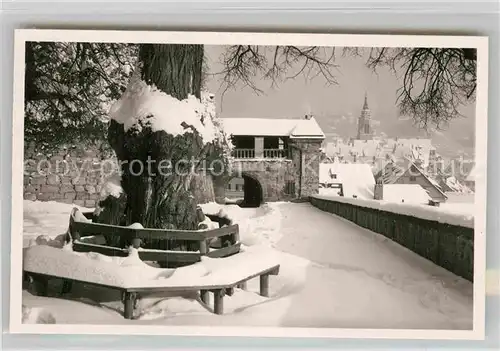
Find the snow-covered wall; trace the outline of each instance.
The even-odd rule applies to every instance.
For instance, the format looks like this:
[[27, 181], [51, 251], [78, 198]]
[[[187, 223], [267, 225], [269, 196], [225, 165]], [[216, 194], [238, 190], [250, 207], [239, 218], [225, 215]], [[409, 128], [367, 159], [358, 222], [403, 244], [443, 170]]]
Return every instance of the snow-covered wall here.
[[310, 197], [311, 204], [320, 209], [342, 217], [374, 232], [381, 234], [427, 259], [456, 274], [469, 280], [473, 281], [474, 231], [474, 221], [473, 216], [450, 213], [443, 209], [429, 206], [390, 203], [382, 201], [358, 199], [335, 196], [317, 196]]
[[363, 207], [395, 214], [403, 215], [425, 220], [438, 222], [440, 223], [474, 229], [474, 215], [457, 214], [444, 208], [425, 205], [388, 202], [384, 201], [334, 196], [329, 196], [317, 195], [313, 198], [329, 201], [339, 202], [359, 207]]

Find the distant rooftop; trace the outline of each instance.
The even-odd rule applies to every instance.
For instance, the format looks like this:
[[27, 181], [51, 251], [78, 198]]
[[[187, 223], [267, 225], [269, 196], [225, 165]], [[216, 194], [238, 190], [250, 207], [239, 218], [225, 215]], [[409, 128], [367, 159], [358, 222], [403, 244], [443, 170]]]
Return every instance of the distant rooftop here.
[[320, 163], [319, 174], [319, 182], [325, 184], [338, 183], [342, 184], [343, 188], [344, 196], [349, 197], [355, 195], [359, 198], [368, 199], [373, 199], [373, 189], [375, 184], [375, 180], [370, 165], [359, 163], [341, 163], [337, 162], [332, 164]]
[[431, 198], [429, 194], [423, 187], [418, 184], [385, 184], [383, 190], [383, 200], [385, 201], [397, 203], [423, 204], [427, 204]]
[[356, 140], [328, 143], [325, 148], [326, 152], [329, 156], [337, 155], [341, 155], [345, 157], [351, 157], [355, 155], [358, 157], [366, 157], [371, 158], [384, 159], [388, 156], [392, 156], [398, 159], [409, 158], [413, 160], [420, 160], [425, 168], [429, 163], [430, 150], [436, 150], [432, 143], [431, 139], [415, 138], [410, 139], [402, 138], [388, 138], [386, 139], [360, 140]]
[[226, 133], [235, 136], [288, 136], [292, 138], [308, 138], [323, 139], [326, 137], [315, 119], [312, 117], [309, 119], [282, 119], [260, 118], [225, 118], [221, 119]]

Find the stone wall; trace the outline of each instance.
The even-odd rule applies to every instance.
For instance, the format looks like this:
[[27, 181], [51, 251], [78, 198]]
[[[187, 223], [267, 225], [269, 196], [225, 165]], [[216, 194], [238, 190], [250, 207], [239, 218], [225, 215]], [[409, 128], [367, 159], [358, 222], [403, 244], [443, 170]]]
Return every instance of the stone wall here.
[[290, 144], [294, 173], [295, 171], [296, 188], [298, 191], [297, 196], [302, 198], [318, 194], [319, 188], [319, 167], [321, 156], [321, 151], [320, 151], [322, 140], [314, 139], [294, 139]]
[[[233, 160], [231, 166], [233, 170], [232, 177], [245, 175], [258, 181], [262, 188], [263, 201], [283, 201], [301, 198], [306, 198], [312, 195], [318, 194], [319, 184], [319, 166], [321, 158], [321, 149], [322, 140], [316, 139], [296, 139], [290, 142], [290, 159], [239, 159]], [[226, 187], [231, 177], [230, 178], [217, 180], [215, 192], [217, 201], [221, 201], [224, 197]]]
[[264, 201], [282, 201], [297, 197], [295, 193], [291, 193], [289, 187], [287, 190], [287, 181], [295, 181], [295, 176], [291, 160], [279, 160], [275, 161], [271, 160], [263, 161], [264, 171], [259, 175], [256, 178], [261, 184], [264, 194]]
[[25, 149], [24, 168], [24, 200], [54, 201], [74, 204], [91, 208], [95, 206], [100, 197], [100, 191], [106, 177], [110, 175], [116, 166], [115, 158], [111, 151], [98, 148], [81, 148], [77, 147], [63, 148], [50, 153], [39, 152], [34, 145], [30, 145]]
[[[24, 199], [31, 200], [64, 202], [92, 208], [100, 198], [101, 189], [106, 177], [112, 174], [118, 164], [113, 152], [108, 149], [75, 147], [63, 148], [51, 153], [41, 152], [31, 145], [25, 150]], [[262, 188], [263, 201], [282, 201], [318, 194], [320, 152], [321, 140], [296, 140], [291, 144], [295, 147], [291, 151], [292, 160], [274, 159], [253, 159], [232, 161], [233, 173], [231, 177], [226, 177], [222, 179], [202, 178], [194, 180], [192, 188], [193, 193], [201, 203], [212, 201], [223, 201], [227, 182], [234, 176], [243, 174], [258, 181]], [[207, 189], [210, 196], [203, 195]]]
[[[292, 199], [297, 196], [295, 189], [286, 184], [295, 183], [296, 173], [291, 160], [275, 159], [244, 159], [232, 161], [233, 172], [232, 176], [240, 176], [245, 175], [258, 181], [262, 188], [263, 201], [279, 201]], [[220, 194], [224, 191], [230, 178], [218, 182], [218, 188], [215, 192]]]

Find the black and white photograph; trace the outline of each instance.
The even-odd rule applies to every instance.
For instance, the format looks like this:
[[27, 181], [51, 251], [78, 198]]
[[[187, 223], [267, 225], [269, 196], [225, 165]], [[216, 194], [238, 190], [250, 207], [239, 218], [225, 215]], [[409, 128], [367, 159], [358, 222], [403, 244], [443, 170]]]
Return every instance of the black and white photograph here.
[[17, 32], [14, 93], [13, 216], [12, 236], [11, 319], [19, 330], [42, 330], [53, 333], [103, 331], [121, 333], [211, 334], [217, 328], [217, 335], [342, 336], [343, 329], [360, 338], [362, 330], [378, 336], [471, 338], [484, 328], [484, 293], [486, 178], [487, 41], [484, 37], [107, 31], [63, 30], [21, 30]]

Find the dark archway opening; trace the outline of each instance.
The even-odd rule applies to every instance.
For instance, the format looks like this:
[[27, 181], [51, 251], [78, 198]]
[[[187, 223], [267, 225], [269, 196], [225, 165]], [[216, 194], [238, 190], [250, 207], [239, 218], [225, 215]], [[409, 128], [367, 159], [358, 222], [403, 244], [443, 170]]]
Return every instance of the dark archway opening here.
[[240, 177], [235, 177], [230, 180], [227, 185], [226, 192], [226, 203], [233, 203], [237, 204], [241, 207], [259, 207], [263, 202], [263, 192], [262, 187], [259, 181], [247, 175], [244, 174]]
[[258, 207], [262, 204], [263, 200], [262, 188], [260, 182], [255, 179], [245, 175], [243, 175], [244, 183], [244, 197], [243, 202], [239, 203], [241, 207]]

